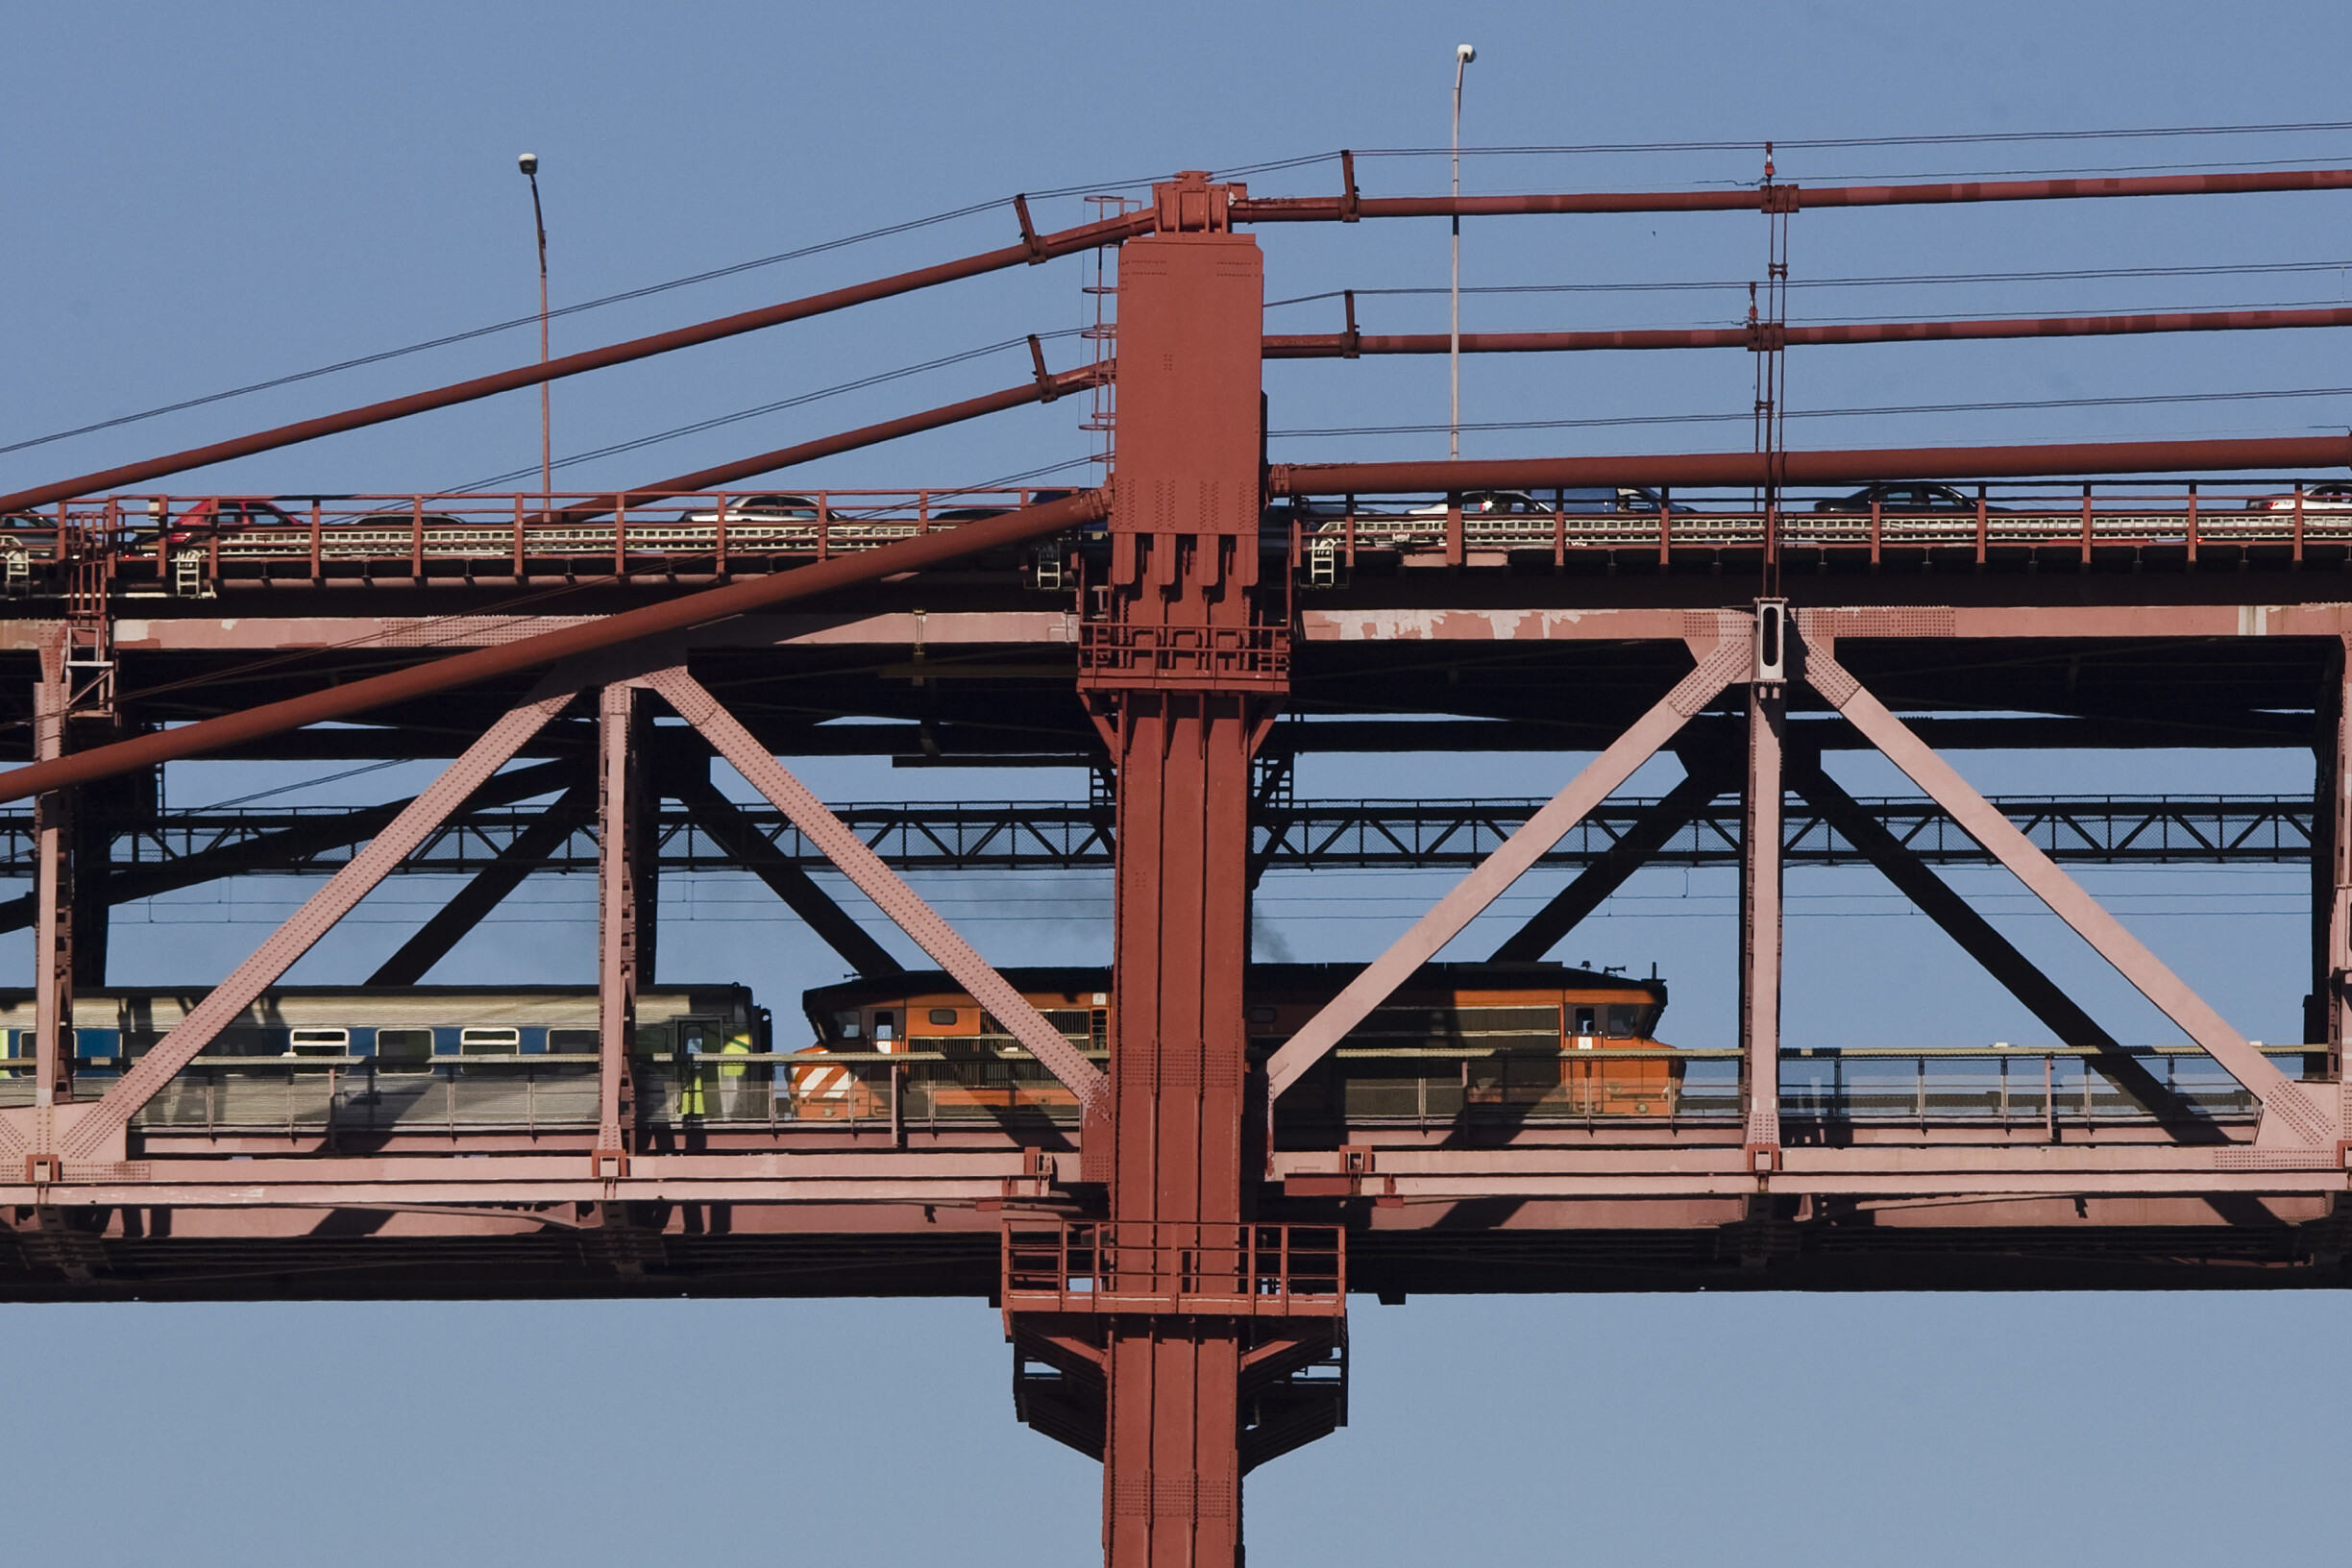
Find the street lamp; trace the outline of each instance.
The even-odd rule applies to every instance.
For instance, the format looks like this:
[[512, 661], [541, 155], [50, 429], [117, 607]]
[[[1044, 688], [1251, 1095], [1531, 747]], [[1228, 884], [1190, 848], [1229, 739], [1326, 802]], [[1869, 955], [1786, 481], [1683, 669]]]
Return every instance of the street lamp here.
[[[1459, 393], [1459, 290], [1460, 217], [1458, 209], [1452, 215], [1450, 313], [1450, 385], [1449, 460], [1458, 460], [1460, 413]], [[1454, 82], [1452, 120], [1452, 193], [1458, 203], [1460, 192], [1459, 136], [1463, 80], [1467, 64], [1476, 60], [1476, 48], [1464, 42], [1456, 49], [1457, 69]]]
[[[541, 359], [543, 368], [549, 361], [549, 307], [546, 233], [536, 177], [539, 161], [536, 154], [526, 152], [518, 158], [519, 168], [529, 182], [537, 238], [540, 294]], [[540, 384], [542, 410], [542, 457], [543, 502], [551, 504], [551, 415], [550, 383], [543, 379]]]

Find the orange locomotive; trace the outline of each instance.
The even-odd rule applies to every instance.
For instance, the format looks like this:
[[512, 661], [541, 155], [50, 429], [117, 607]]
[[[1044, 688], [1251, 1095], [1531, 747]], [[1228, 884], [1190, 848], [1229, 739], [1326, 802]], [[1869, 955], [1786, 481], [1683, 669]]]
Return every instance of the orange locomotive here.
[[[1566, 968], [1556, 963], [1426, 965], [1356, 1028], [1293, 1094], [1311, 1100], [1319, 1091], [1349, 1117], [1443, 1115], [1486, 1104], [1570, 1117], [1671, 1115], [1684, 1065], [1660, 1056], [1655, 1031], [1667, 999], [1664, 982]], [[806, 992], [803, 1004], [819, 1042], [798, 1053], [788, 1076], [792, 1114], [802, 1120], [866, 1120], [886, 1116], [894, 1073], [916, 1116], [1075, 1115], [1074, 1099], [949, 977], [929, 971], [849, 981]], [[1260, 964], [1249, 969], [1244, 1003], [1252, 1059], [1261, 1060], [1306, 1022], [1360, 970], [1353, 965]], [[1038, 968], [1004, 969], [1005, 978], [1080, 1050], [1107, 1056], [1113, 997], [1108, 970], [1100, 968]]]

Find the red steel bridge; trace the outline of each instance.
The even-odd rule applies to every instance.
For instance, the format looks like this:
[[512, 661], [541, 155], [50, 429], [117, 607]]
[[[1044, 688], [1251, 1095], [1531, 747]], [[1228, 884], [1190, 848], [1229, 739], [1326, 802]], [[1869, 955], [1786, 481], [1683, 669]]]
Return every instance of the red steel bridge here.
[[[1365, 195], [1346, 159], [1338, 192], [1275, 200], [1189, 174], [1104, 217], [986, 254], [0, 497], [0, 628], [16, 712], [0, 859], [31, 886], [5, 919], [34, 932], [34, 985], [11, 998], [0, 1106], [0, 1291], [22, 1300], [666, 1293], [967, 1295], [1003, 1312], [1022, 1418], [1102, 1459], [1105, 1558], [1127, 1565], [1239, 1562], [1243, 1473], [1344, 1422], [1348, 1292], [2345, 1286], [2352, 1236], [2342, 1051], [2352, 948], [2349, 437], [1790, 452], [1775, 406], [1781, 355], [1878, 343], [2345, 327], [2345, 309], [1788, 327], [1775, 298], [1734, 331], [1465, 334], [1464, 354], [1748, 350], [1759, 374], [1751, 451], [1453, 462], [1269, 464], [1261, 373], [1267, 358], [1446, 353], [1444, 336], [1265, 333], [1261, 248], [1288, 223], [1751, 209], [1776, 237], [1811, 208], [2346, 193], [2352, 169], [1997, 184], [1434, 198]], [[158, 489], [185, 471], [999, 270], [1083, 254], [1116, 280], [1094, 358], [980, 398], [617, 493], [280, 498], [265, 505]], [[1485, 964], [1538, 961], [1643, 864], [1739, 868], [1738, 1036], [1723, 1047], [1628, 1052], [1673, 1068], [1678, 1091], [1634, 1110], [1510, 1086], [1479, 1038], [1384, 1035], [1384, 1007], [1526, 871], [1575, 873]], [[753, 871], [880, 995], [911, 982], [812, 871], [840, 872], [985, 1013], [979, 1050], [1041, 1086], [1020, 1114], [975, 1114], [954, 1052], [871, 1037], [827, 1054], [819, 1096], [789, 1023], [711, 1062], [659, 1019], [723, 1007], [657, 963], [657, 880], [717, 868]], [[287, 969], [388, 875], [464, 874], [466, 886], [341, 1006], [400, 997], [534, 871], [597, 876], [599, 983], [532, 1055], [514, 1030], [468, 1029], [458, 1058], [358, 1052], [348, 1030], [300, 1027], [317, 989], [282, 985]], [[2047, 1038], [2022, 1046], [1825, 1050], [1780, 1037], [1783, 866], [1873, 864], [2040, 1018]], [[2308, 863], [2313, 924], [2301, 1039], [2251, 1042], [2080, 886], [2068, 865]], [[1274, 866], [1450, 868], [1454, 890], [1293, 1018], [1251, 1006], [1250, 899]], [[794, 464], [1066, 396], [1114, 438], [1101, 482], [1079, 490], [780, 492]], [[1041, 1011], [1035, 973], [992, 968], [899, 872], [1108, 867], [1115, 953], [1102, 993]], [[1984, 797], [1945, 758], [1978, 747], [2310, 747], [2314, 797]], [[160, 994], [108, 974], [109, 908], [228, 875], [323, 877], [299, 910], [215, 987]], [[1289, 789], [1302, 754], [1594, 752], [1549, 800], [1312, 801]], [[196, 759], [450, 759], [416, 796], [352, 810], [165, 810], [159, 770]], [[777, 759], [849, 753], [1093, 770], [1087, 801], [828, 808]], [[2165, 1014], [2176, 1038], [2119, 1041], [1940, 873], [1951, 864], [2002, 866]], [[1925, 797], [1857, 800], [1827, 776], [1824, 751], [1881, 752]], [[1823, 511], [1792, 490], [1931, 480]], [[1617, 793], [1661, 752], [1686, 775], [1661, 798]], [[1556, 1010], [1534, 1082], [1566, 1083]], [[231, 1046], [274, 1021], [292, 1042], [264, 1056]], [[765, 801], [747, 807], [713, 780], [722, 761]]]

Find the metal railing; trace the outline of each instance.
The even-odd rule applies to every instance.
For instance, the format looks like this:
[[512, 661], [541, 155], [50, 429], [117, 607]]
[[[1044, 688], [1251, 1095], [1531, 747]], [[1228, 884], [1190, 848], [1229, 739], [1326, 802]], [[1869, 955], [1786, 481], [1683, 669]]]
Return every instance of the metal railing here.
[[1234, 1316], [1332, 1316], [1343, 1313], [1346, 1288], [1344, 1234], [1338, 1226], [1023, 1219], [1007, 1225], [1003, 1242], [1002, 1304], [1009, 1312], [1181, 1312]]
[[[1880, 558], [1887, 552], [1942, 556], [1965, 553], [1981, 562], [1997, 556], [2177, 549], [2193, 562], [2200, 548], [2264, 546], [2298, 561], [2307, 546], [2352, 547], [2352, 501], [2334, 486], [2315, 494], [2308, 482], [2227, 480], [2158, 485], [1976, 485], [1951, 504], [1928, 507], [1830, 499], [1825, 511], [1811, 497], [1790, 501], [1779, 515], [1781, 549]], [[1627, 510], [1556, 490], [1503, 498], [1489, 506], [1475, 497], [1422, 502], [1351, 498], [1337, 510], [1316, 509], [1294, 521], [1293, 553], [1309, 585], [1335, 581], [1337, 569], [1367, 551], [1475, 564], [1526, 555], [1654, 551], [1662, 562], [1677, 552], [1761, 549], [1764, 516], [1747, 503], [1717, 499], [1651, 498]]]
[[[273, 499], [132, 495], [61, 503], [0, 527], [0, 584], [12, 593], [61, 594], [65, 560], [94, 551], [110, 556], [118, 592], [203, 595], [228, 579], [397, 582], [503, 576], [760, 573], [869, 549], [1010, 510], [1052, 492], [1007, 490], [740, 491], [674, 496], [641, 506], [616, 506], [616, 494], [398, 494]], [[2336, 483], [2220, 481], [1974, 485], [1933, 507], [1796, 499], [1780, 514], [1783, 550], [1880, 559], [1886, 552], [1974, 557], [2176, 551], [2193, 562], [2202, 549], [2262, 549], [2299, 561], [2307, 547], [2352, 548], [2352, 502]], [[1761, 548], [1764, 518], [1742, 501], [1665, 495], [1623, 510], [1556, 489], [1466, 504], [1444, 498], [1349, 498], [1343, 506], [1267, 514], [1263, 547], [1288, 551], [1304, 583], [1324, 584], [1367, 552], [1479, 564], [1532, 554], [1703, 552]]]
[[[2249, 1124], [2259, 1115], [2260, 1101], [2201, 1049], [2188, 1044], [2132, 1048], [2125, 1066], [2088, 1047], [2036, 1046], [1791, 1048], [1780, 1053], [1780, 1105], [1783, 1121], [1829, 1125], [2071, 1129], [2193, 1120]], [[1653, 1124], [1670, 1127], [1736, 1126], [1743, 1115], [1737, 1050], [1621, 1047], [1554, 1053], [1485, 1051], [1457, 1046], [1355, 1048], [1342, 1044], [1325, 1081], [1324, 1111], [1346, 1121], [1437, 1125], [1480, 1119], [1534, 1123]], [[2310, 1072], [2326, 1058], [2324, 1045], [2260, 1045], [2264, 1054]]]
[[1008, 511], [1057, 492], [1001, 489], [710, 493], [672, 496], [645, 507], [615, 506], [615, 494], [396, 494], [277, 499], [133, 496], [62, 503], [0, 533], [0, 556], [21, 555], [32, 577], [71, 551], [97, 551], [114, 557], [116, 581], [125, 593], [202, 594], [226, 577], [391, 581], [437, 576], [762, 572], [864, 551]]
[[[2090, 1048], [2036, 1046], [1801, 1048], [1784, 1050], [1780, 1069], [1782, 1119], [1818, 1125], [2073, 1129], [2178, 1122], [2252, 1123], [2260, 1102], [2204, 1052], [2189, 1044], [2131, 1048], [2124, 1066]], [[1417, 1046], [1345, 1044], [1283, 1104], [1285, 1115], [1323, 1115], [1351, 1123], [1440, 1127], [1464, 1122], [1703, 1127], [1736, 1125], [1742, 1115], [1737, 1050], [1604, 1045], [1594, 1050], [1532, 1050], [1458, 1042]], [[201, 1058], [173, 1078], [133, 1122], [155, 1133], [349, 1135], [430, 1132], [535, 1132], [594, 1125], [598, 1113], [597, 1057], [586, 1052], [392, 1060], [368, 1057]], [[986, 1051], [820, 1052], [638, 1057], [633, 1065], [640, 1115], [649, 1125], [786, 1129], [797, 1126], [894, 1134], [971, 1127], [1074, 1127], [1081, 1118], [1075, 1096], [1016, 1044], [992, 1042]], [[0, 1057], [0, 1108], [33, 1103], [33, 1061]], [[2308, 1078], [2324, 1066], [2325, 1045], [2271, 1043], [2259, 1049]], [[84, 1060], [74, 1081], [85, 1097], [106, 1092], [119, 1065]]]

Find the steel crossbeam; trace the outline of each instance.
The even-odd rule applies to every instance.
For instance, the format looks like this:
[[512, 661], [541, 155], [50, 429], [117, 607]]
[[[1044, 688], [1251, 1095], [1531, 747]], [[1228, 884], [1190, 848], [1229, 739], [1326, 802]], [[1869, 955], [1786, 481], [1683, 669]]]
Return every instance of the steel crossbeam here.
[[[2046, 855], [2069, 865], [2301, 865], [2312, 855], [2310, 797], [2255, 795], [2219, 796], [1990, 796], [1994, 806]], [[114, 903], [232, 875], [323, 874], [341, 865], [392, 812], [384, 808], [257, 809], [175, 813], [113, 831]], [[1254, 851], [1270, 870], [1458, 869], [1477, 864], [1540, 809], [1541, 800], [1307, 800], [1271, 804], [1257, 815]], [[1068, 801], [844, 803], [834, 813], [875, 852], [907, 870], [1027, 871], [1105, 869], [1114, 864], [1114, 841], [1101, 807]], [[1630, 796], [1603, 802], [1538, 860], [1539, 868], [1595, 866], [1634, 839], [1643, 864], [1693, 867], [1735, 864], [1741, 833], [1739, 812], [1730, 797], [1714, 798], [1661, 835], [1652, 832], [1659, 800]], [[779, 811], [735, 801], [723, 830], [706, 808], [667, 807], [658, 819], [663, 870], [710, 871], [742, 869], [752, 841], [800, 870], [823, 870], [828, 861]], [[399, 873], [469, 874], [491, 869], [545, 818], [539, 807], [471, 809], [435, 831]], [[1919, 796], [1870, 796], [1855, 803], [1923, 863], [1948, 866], [1996, 864], [1940, 805]], [[1835, 819], [1793, 801], [1785, 821], [1783, 860], [1790, 865], [1858, 865], [1870, 859]], [[28, 876], [36, 855], [30, 813], [0, 816], [0, 876]], [[583, 841], [561, 843], [536, 862], [549, 872], [589, 872], [596, 858]], [[34, 908], [30, 896], [0, 901], [0, 931], [21, 927]], [[561, 777], [551, 765], [529, 775], [544, 788]], [[520, 769], [496, 781], [525, 786]]]

